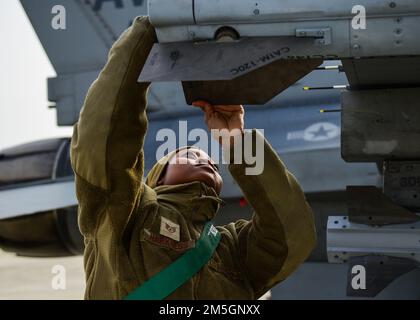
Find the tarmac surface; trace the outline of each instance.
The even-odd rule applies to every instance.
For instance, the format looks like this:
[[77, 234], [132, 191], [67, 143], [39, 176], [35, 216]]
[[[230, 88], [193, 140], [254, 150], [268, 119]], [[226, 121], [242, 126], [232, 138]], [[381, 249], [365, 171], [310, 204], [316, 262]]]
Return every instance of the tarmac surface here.
[[84, 280], [83, 260], [83, 256], [59, 258], [34, 258], [20, 257], [0, 250], [0, 300], [78, 300], [83, 299], [85, 284]]

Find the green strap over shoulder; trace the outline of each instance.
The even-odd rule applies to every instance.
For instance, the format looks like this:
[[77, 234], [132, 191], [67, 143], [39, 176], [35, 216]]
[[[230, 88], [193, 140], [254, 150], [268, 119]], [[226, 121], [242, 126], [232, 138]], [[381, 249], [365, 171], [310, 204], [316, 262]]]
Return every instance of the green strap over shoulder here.
[[210, 260], [220, 241], [221, 235], [211, 222], [208, 222], [205, 226], [201, 235], [194, 248], [190, 249], [178, 259], [136, 289], [127, 296], [124, 300], [162, 300], [166, 298], [178, 288], [200, 271], [205, 264]]

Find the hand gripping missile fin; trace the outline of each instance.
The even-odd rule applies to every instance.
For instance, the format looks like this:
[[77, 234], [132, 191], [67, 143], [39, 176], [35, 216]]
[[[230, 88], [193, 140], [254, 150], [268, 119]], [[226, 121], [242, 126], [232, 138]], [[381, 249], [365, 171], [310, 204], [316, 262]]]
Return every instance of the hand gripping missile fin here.
[[139, 79], [140, 82], [172, 81], [182, 81], [186, 100], [189, 104], [198, 99], [207, 100], [214, 104], [263, 104], [323, 63], [321, 59], [296, 59], [296, 53], [305, 47], [313, 45], [313, 40], [290, 37], [274, 38], [268, 37], [266, 38], [252, 38], [229, 42], [179, 43], [173, 43], [155, 44], [150, 53]]

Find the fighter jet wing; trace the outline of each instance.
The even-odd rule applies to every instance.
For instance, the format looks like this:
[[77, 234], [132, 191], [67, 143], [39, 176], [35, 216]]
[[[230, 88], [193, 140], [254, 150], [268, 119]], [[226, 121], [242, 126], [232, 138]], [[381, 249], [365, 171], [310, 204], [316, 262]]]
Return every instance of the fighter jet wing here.
[[74, 179], [60, 179], [55, 181], [48, 181], [43, 183], [29, 184], [15, 188], [6, 188], [0, 189], [0, 220], [8, 219], [26, 215], [69, 207], [77, 206], [77, 201], [74, 184]]

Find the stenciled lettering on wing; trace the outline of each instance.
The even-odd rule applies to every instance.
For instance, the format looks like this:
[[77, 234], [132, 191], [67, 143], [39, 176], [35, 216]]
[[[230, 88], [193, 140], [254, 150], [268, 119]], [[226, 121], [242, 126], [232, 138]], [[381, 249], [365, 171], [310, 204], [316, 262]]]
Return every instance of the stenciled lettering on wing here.
[[283, 48], [271, 52], [266, 54], [259, 57], [254, 60], [249, 61], [236, 67], [231, 69], [230, 72], [233, 75], [237, 75], [244, 72], [260, 67], [262, 65], [275, 60], [276, 59], [282, 56], [283, 53], [288, 53], [291, 49], [287, 47], [283, 47]]

